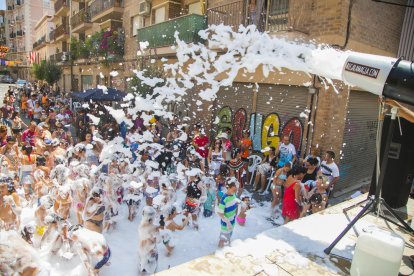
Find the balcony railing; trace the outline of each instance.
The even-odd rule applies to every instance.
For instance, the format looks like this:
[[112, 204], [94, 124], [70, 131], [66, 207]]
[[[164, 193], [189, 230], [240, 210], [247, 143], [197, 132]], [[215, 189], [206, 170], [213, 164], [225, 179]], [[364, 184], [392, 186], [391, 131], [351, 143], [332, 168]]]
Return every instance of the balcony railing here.
[[233, 27], [236, 31], [240, 25], [246, 25], [248, 22], [247, 9], [246, 0], [238, 1], [216, 7], [211, 8], [207, 10], [208, 24], [211, 25], [217, 25], [221, 24], [228, 25]]
[[90, 16], [89, 12], [84, 9], [83, 9], [79, 11], [79, 12], [72, 16], [70, 20], [72, 28], [76, 28], [78, 26], [83, 23], [90, 23]]
[[69, 8], [69, 0], [57, 0], [54, 5], [55, 13], [57, 13], [61, 8], [65, 7]]
[[123, 6], [123, 1], [121, 0], [95, 0], [91, 3], [90, 8], [90, 14], [91, 18], [92, 18], [109, 9], [117, 7], [120, 8], [124, 7]]
[[36, 48], [40, 46], [45, 44], [46, 42], [46, 35], [45, 35], [42, 37], [37, 41], [33, 44], [33, 48]]
[[69, 24], [63, 24], [59, 26], [58, 26], [55, 31], [55, 39], [56, 39], [61, 36], [67, 34], [69, 34]]
[[175, 44], [175, 40], [174, 35], [177, 30], [179, 33], [179, 38], [187, 43], [192, 43], [203, 42], [203, 40], [199, 37], [198, 32], [207, 28], [207, 21], [204, 16], [199, 15], [195, 14], [191, 14], [153, 25], [144, 28], [138, 29], [137, 36], [139, 41], [148, 41], [150, 48], [154, 48], [166, 46], [170, 46]]
[[57, 53], [53, 55], [52, 55], [49, 57], [51, 62], [62, 62], [62, 56], [66, 53], [62, 52], [58, 52], [60, 53]]
[[49, 34], [49, 39], [50, 41], [54, 41], [55, 40], [55, 36], [56, 30], [52, 30]]
[[289, 4], [289, 0], [271, 0], [270, 2], [268, 11], [267, 16], [267, 23], [266, 30], [271, 31], [281, 31], [288, 30], [288, 24]]

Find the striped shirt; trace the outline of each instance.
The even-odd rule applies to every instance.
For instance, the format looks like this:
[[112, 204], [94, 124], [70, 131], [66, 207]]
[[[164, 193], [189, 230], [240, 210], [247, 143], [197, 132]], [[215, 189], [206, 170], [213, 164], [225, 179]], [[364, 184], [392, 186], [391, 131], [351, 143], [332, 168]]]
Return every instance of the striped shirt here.
[[[237, 208], [237, 199], [235, 195], [232, 195], [224, 194], [218, 206], [218, 208], [217, 212], [223, 214], [225, 218], [229, 220], [233, 227], [234, 227]], [[227, 224], [222, 219], [221, 222], [221, 232], [224, 233], [228, 233], [232, 232], [232, 229], [227, 229]]]

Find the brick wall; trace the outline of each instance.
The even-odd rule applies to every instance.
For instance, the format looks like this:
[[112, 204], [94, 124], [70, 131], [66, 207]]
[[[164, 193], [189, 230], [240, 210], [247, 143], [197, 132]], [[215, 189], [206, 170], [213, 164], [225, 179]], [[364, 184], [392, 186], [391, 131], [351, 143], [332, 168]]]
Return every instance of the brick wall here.
[[351, 29], [351, 39], [359, 42], [385, 51], [391, 53], [395, 56], [398, 50], [401, 32], [405, 11], [405, 7], [394, 6], [382, 3], [377, 3], [373, 1], [357, 0], [354, 3], [352, 10]]
[[318, 97], [318, 102], [314, 127], [314, 133], [312, 143], [312, 147], [320, 147], [323, 151], [330, 150], [334, 151], [338, 156], [342, 147], [343, 135], [344, 137], [345, 122], [347, 115], [347, 107], [349, 96], [349, 89], [343, 83], [335, 82], [338, 92], [337, 94], [332, 87], [326, 87], [321, 84]]

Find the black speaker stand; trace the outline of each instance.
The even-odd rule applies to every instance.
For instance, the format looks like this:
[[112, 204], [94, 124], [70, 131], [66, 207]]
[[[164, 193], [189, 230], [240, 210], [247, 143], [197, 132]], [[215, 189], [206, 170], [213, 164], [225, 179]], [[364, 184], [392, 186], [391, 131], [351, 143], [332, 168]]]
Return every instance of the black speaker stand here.
[[[384, 152], [382, 157], [380, 174], [376, 187], [375, 195], [369, 197], [366, 204], [363, 208], [357, 215], [328, 247], [324, 249], [324, 253], [329, 255], [338, 242], [340, 241], [355, 224], [358, 220], [369, 213], [373, 213], [390, 222], [399, 226], [407, 231], [407, 232], [414, 233], [414, 231], [381, 197], [381, 192], [385, 176], [386, 169], [388, 162], [388, 157], [389, 151], [393, 136], [396, 118], [397, 116], [398, 108], [394, 107], [391, 110], [391, 119], [387, 135]], [[397, 219], [401, 224], [401, 225], [390, 219], [382, 215], [381, 212], [384, 207], [393, 217]], [[345, 209], [352, 209], [355, 205]]]

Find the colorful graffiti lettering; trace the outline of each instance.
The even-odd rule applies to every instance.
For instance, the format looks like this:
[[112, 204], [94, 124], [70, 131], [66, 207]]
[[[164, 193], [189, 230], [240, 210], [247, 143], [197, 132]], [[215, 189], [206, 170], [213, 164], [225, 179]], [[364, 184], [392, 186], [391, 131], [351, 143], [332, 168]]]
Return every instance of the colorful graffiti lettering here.
[[281, 136], [286, 135], [290, 136], [290, 140], [299, 153], [300, 150], [303, 136], [303, 124], [298, 118], [294, 117], [290, 119], [284, 124], [280, 121], [280, 116], [276, 113], [269, 113], [266, 117], [259, 113], [254, 113], [250, 115], [250, 120], [248, 126], [246, 121], [247, 115], [246, 110], [242, 108], [238, 109], [233, 117], [230, 107], [226, 106], [219, 111], [217, 115], [219, 119], [218, 128], [218, 133], [221, 133], [224, 128], [229, 128], [232, 132], [232, 140], [233, 144], [237, 144], [240, 139], [241, 139], [243, 130], [249, 127], [251, 139], [252, 139], [254, 151], [259, 151], [264, 148], [272, 146], [277, 148], [280, 142]]
[[261, 148], [271, 147], [272, 146], [276, 148], [277, 148], [278, 145], [280, 140], [279, 135], [279, 129], [280, 123], [278, 114], [272, 113], [267, 116], [263, 123], [261, 134], [261, 139], [262, 143]]
[[282, 134], [284, 135], [288, 135], [290, 138], [291, 143], [295, 146], [296, 149], [300, 149], [303, 133], [303, 127], [301, 122], [296, 118], [291, 118], [284, 126], [282, 130]]
[[219, 134], [224, 131], [223, 130], [227, 128], [231, 130], [232, 130], [232, 112], [230, 107], [226, 106], [222, 108], [221, 108], [217, 115], [218, 119], [219, 117], [218, 128], [218, 134]]

